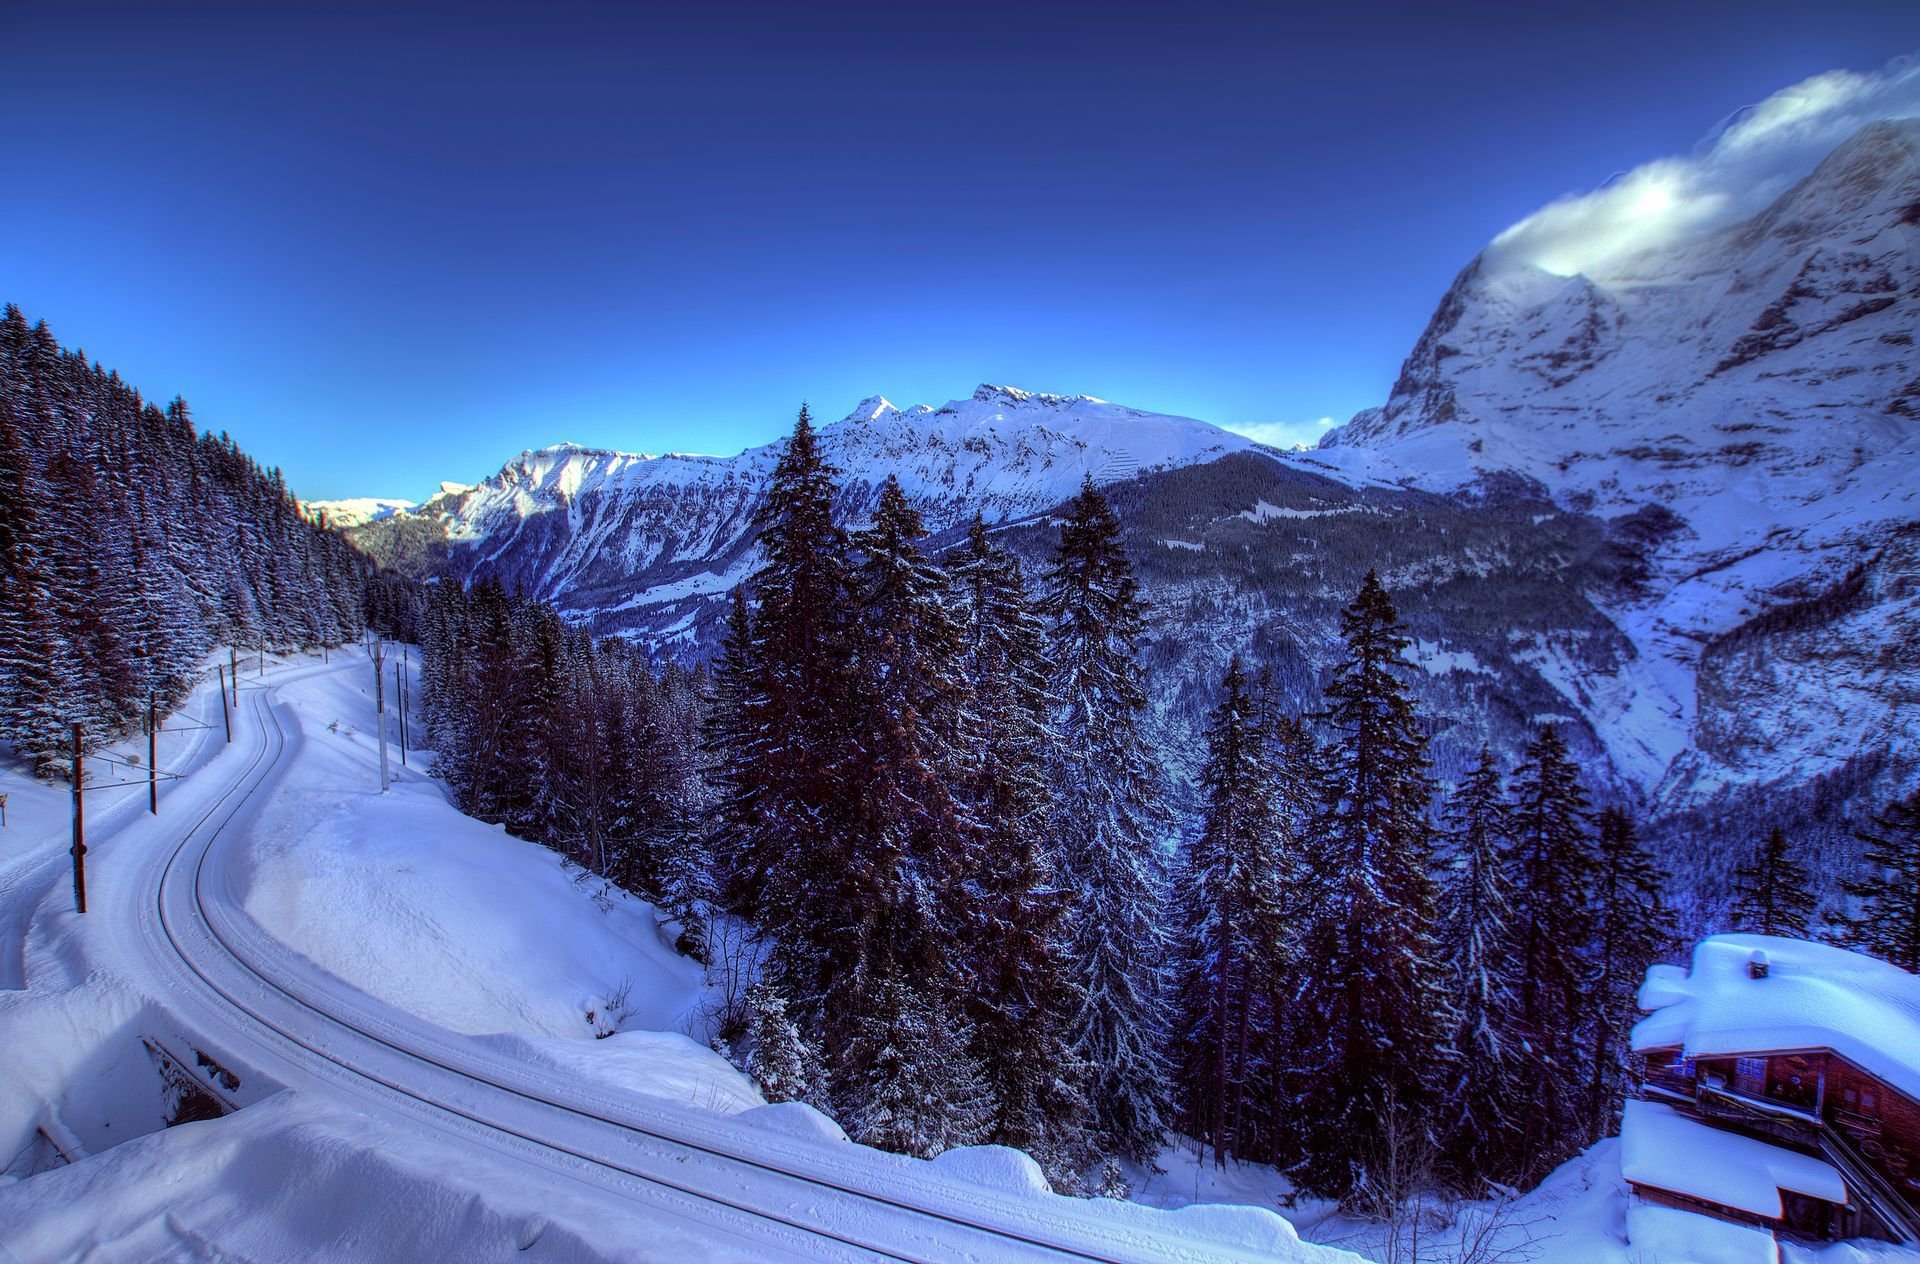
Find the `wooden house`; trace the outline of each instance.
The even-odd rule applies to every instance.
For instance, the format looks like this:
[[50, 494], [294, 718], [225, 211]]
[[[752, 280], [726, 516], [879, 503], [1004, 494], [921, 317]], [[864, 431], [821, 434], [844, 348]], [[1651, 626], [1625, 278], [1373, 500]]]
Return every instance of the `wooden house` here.
[[1898, 1242], [1920, 1242], [1920, 976], [1832, 946], [1768, 937], [1728, 934], [1698, 944], [1690, 969], [1656, 965], [1639, 997], [1647, 1016], [1633, 1031], [1633, 1047], [1645, 1062], [1640, 1102], [1631, 1103], [1623, 1123], [1623, 1174], [1645, 1202], [1818, 1240], [1871, 1236]]

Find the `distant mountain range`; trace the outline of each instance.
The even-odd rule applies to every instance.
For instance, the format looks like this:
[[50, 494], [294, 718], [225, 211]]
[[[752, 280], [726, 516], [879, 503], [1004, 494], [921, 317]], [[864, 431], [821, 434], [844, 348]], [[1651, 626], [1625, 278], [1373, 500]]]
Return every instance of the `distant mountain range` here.
[[[1606, 795], [1638, 803], [1671, 849], [1713, 852], [1762, 817], [1800, 826], [1819, 847], [1845, 849], [1844, 817], [1920, 768], [1920, 350], [1920, 121], [1867, 127], [1767, 210], [1748, 222], [1581, 277], [1475, 259], [1448, 291], [1383, 406], [1360, 413], [1311, 452], [1277, 452], [1203, 421], [991, 385], [937, 409], [868, 399], [821, 434], [846, 483], [841, 512], [861, 520], [887, 474], [896, 474], [937, 532], [952, 533], [979, 508], [1027, 553], [1050, 546], [1049, 513], [1089, 476], [1112, 491], [1154, 611], [1149, 654], [1161, 742], [1174, 772], [1191, 768], [1214, 681], [1232, 651], [1272, 664], [1303, 706], [1311, 706], [1334, 646], [1334, 617], [1369, 566], [1379, 567], [1413, 627], [1443, 775], [1488, 741], [1510, 750], [1539, 719], [1565, 720]], [[563, 445], [524, 453], [475, 488], [448, 485], [422, 505], [354, 501], [315, 506], [382, 562], [420, 576], [496, 576], [607, 632], [635, 637], [663, 653], [701, 658], [714, 647], [725, 593], [753, 568], [750, 521], [779, 445], [727, 457], [633, 455]]]

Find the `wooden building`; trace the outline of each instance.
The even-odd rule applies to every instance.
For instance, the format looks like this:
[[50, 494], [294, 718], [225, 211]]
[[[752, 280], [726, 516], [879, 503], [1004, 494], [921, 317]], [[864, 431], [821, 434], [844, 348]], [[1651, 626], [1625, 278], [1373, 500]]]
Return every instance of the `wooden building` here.
[[[1872, 1237], [1920, 1243], [1920, 977], [1831, 946], [1768, 937], [1732, 935], [1713, 937], [1697, 946], [1690, 970], [1658, 965], [1650, 973], [1639, 1002], [1650, 1014], [1634, 1030], [1633, 1047], [1646, 1060], [1640, 1103], [1631, 1103], [1623, 1128], [1623, 1152], [1645, 1156], [1625, 1175], [1639, 1196], [1653, 1203], [1819, 1240]], [[1738, 1151], [1750, 1179], [1733, 1197], [1715, 1199], [1716, 1177], [1704, 1171]], [[1777, 1175], [1777, 1200], [1756, 1196], [1753, 1187]], [[1712, 1158], [1691, 1163], [1671, 1162], [1675, 1149]], [[1716, 1149], [1715, 1133], [1729, 1139]]]

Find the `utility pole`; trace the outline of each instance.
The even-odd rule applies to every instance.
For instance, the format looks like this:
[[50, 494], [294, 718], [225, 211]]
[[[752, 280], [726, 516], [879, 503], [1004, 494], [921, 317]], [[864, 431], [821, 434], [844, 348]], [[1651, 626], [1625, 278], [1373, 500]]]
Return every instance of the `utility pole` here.
[[148, 715], [149, 745], [149, 785], [150, 813], [157, 816], [157, 710], [154, 692], [150, 688]]
[[83, 769], [82, 725], [75, 721], [72, 725], [72, 783], [73, 801], [71, 850], [76, 911], [82, 914], [86, 911], [84, 860], [86, 849], [84, 842]]
[[389, 769], [387, 735], [384, 717], [384, 644], [377, 635], [370, 638], [368, 650], [375, 668], [377, 726], [379, 734], [380, 772], [380, 788], [383, 795], [389, 790]]
[[229, 745], [232, 739], [231, 726], [231, 713], [228, 705], [227, 682], [226, 669], [224, 665], [217, 665], [217, 669], [220, 673], [219, 677], [221, 701], [226, 734], [226, 741]]
[[396, 707], [398, 716], [400, 760], [404, 768], [407, 763], [407, 743], [404, 666], [405, 652], [403, 648], [401, 661], [397, 661], [394, 666], [396, 686]]
[[260, 679], [264, 681], [266, 673], [267, 653], [267, 642], [263, 631], [260, 646], [260, 668], [259, 673]]
[[238, 682], [237, 645], [230, 645], [230, 670], [229, 674], [231, 678], [233, 691], [233, 702], [237, 706]]

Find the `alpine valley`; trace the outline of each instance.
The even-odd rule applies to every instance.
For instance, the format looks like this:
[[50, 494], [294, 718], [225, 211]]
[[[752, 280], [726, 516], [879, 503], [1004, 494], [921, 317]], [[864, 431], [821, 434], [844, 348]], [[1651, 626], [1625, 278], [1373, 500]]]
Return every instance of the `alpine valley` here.
[[[1725, 901], [1733, 863], [1724, 844], [1747, 838], [1759, 807], [1836, 864], [1853, 853], [1849, 824], [1910, 779], [1920, 759], [1920, 350], [1920, 120], [1866, 127], [1755, 218], [1572, 276], [1514, 260], [1498, 241], [1458, 274], [1381, 407], [1362, 412], [1312, 450], [1279, 451], [1199, 420], [1149, 413], [1095, 399], [988, 386], [943, 406], [899, 408], [876, 395], [819, 433], [844, 486], [838, 511], [852, 524], [866, 520], [888, 475], [896, 475], [942, 546], [959, 540], [977, 508], [1019, 554], [1036, 560], [1054, 545], [1057, 509], [1089, 477], [1113, 499], [1152, 615], [1144, 654], [1154, 709], [1152, 735], [1191, 809], [1204, 720], [1229, 655], [1269, 668], [1301, 711], [1312, 711], [1338, 645], [1337, 614], [1376, 568], [1414, 638], [1426, 715], [1450, 718], [1432, 738], [1438, 775], [1455, 781], [1485, 743], [1511, 757], [1534, 722], [1557, 719], [1605, 798], [1633, 805], [1705, 921]], [[382, 564], [420, 578], [498, 578], [599, 632], [633, 639], [660, 657], [705, 662], [719, 644], [729, 591], [756, 567], [753, 518], [780, 445], [727, 457], [631, 454], [561, 445], [523, 453], [476, 487], [447, 484], [422, 504], [362, 501], [309, 504]]]

